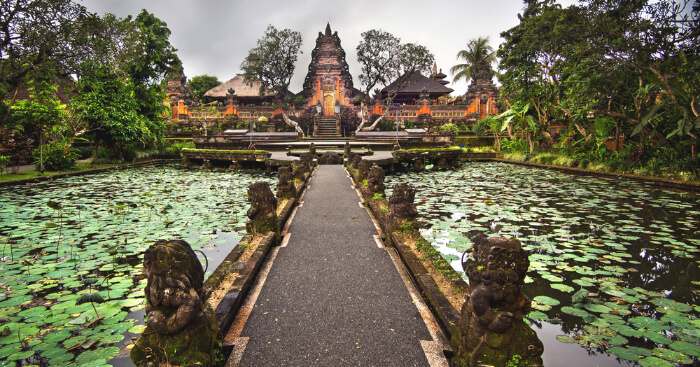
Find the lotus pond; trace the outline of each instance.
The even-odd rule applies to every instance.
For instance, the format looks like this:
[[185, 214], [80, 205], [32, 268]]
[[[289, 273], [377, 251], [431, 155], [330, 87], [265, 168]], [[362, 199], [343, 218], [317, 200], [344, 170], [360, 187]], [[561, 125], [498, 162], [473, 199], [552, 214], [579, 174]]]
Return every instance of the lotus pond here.
[[533, 309], [527, 320], [545, 344], [545, 366], [613, 366], [626, 365], [661, 366], [697, 365], [700, 354], [700, 268], [700, 198], [697, 194], [656, 188], [625, 179], [595, 178], [502, 163], [466, 163], [461, 170], [410, 174], [387, 177], [387, 186], [392, 187], [398, 181], [409, 182], [417, 191], [416, 198], [420, 220], [426, 221], [421, 233], [462, 275], [460, 256], [471, 247], [470, 235], [479, 230], [490, 236], [516, 237], [530, 253], [530, 266], [524, 290], [533, 300]]
[[206, 253], [201, 259], [209, 274], [244, 234], [247, 208], [246, 189], [253, 182], [263, 180], [273, 184], [273, 180], [263, 176], [232, 172], [184, 171], [177, 164], [118, 170], [86, 176], [79, 176], [20, 186], [0, 188], [0, 331], [0, 366], [32, 365], [51, 366], [67, 365], [102, 366], [120, 354], [126, 356], [130, 342], [124, 334], [137, 336], [143, 329], [143, 321], [134, 316], [144, 307], [143, 289], [146, 281], [140, 278], [143, 251], [157, 239], [184, 238], [196, 249]]

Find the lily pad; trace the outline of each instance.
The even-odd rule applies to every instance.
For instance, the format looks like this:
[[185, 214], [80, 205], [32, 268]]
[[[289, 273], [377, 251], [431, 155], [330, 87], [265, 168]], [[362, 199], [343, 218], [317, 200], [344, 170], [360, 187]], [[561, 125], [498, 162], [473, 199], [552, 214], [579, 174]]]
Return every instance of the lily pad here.
[[556, 338], [558, 341], [567, 344], [572, 344], [576, 342], [574, 339], [567, 335], [557, 335]]

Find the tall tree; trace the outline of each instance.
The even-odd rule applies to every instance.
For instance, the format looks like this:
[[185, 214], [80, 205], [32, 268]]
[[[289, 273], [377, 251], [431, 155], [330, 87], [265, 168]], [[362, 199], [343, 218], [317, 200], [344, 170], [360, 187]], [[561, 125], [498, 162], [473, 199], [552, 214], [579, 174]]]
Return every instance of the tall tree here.
[[122, 144], [138, 143], [143, 144], [153, 140], [155, 133], [149, 129], [147, 119], [138, 113], [139, 106], [134, 93], [135, 86], [127, 77], [121, 76], [108, 66], [97, 63], [92, 63], [94, 72], [80, 79], [77, 85], [77, 95], [71, 99], [70, 109], [75, 119], [80, 119], [84, 128], [84, 134], [92, 137], [95, 144], [95, 162], [97, 158], [97, 153], [100, 145], [103, 144], [115, 150]]
[[188, 83], [194, 97], [202, 103], [207, 103], [212, 101], [207, 98], [203, 95], [209, 90], [215, 87], [220, 85], [221, 83], [216, 76], [210, 76], [205, 74], [192, 77]]
[[31, 99], [26, 99], [21, 101], [12, 107], [20, 120], [26, 126], [25, 129], [30, 129], [36, 132], [40, 154], [38, 163], [40, 172], [44, 172], [44, 162], [43, 149], [46, 136], [50, 129], [62, 123], [62, 120], [66, 113], [66, 106], [62, 105], [57, 95], [57, 86], [51, 79], [51, 74], [34, 74], [29, 84], [29, 90]]
[[408, 43], [402, 45], [401, 59], [400, 60], [402, 74], [411, 74], [417, 72], [423, 74], [429, 74], [435, 62], [435, 57], [426, 47], [415, 43]]
[[285, 99], [295, 66], [302, 42], [301, 33], [287, 29], [279, 30], [269, 24], [264, 35], [257, 42], [257, 46], [249, 51], [248, 55], [242, 63], [241, 68], [244, 72], [244, 77], [247, 83], [252, 86], [254, 82], [258, 81], [262, 83], [259, 93], [264, 97], [265, 87], [273, 91], [279, 100]]
[[[30, 0], [5, 0], [0, 3], [0, 45], [0, 76], [8, 82], [12, 88], [17, 87], [28, 72], [36, 72], [46, 63], [60, 63], [72, 58], [74, 49], [70, 46], [73, 28], [73, 21], [86, 12], [85, 8], [68, 0], [52, 0], [48, 1]], [[62, 70], [52, 65], [52, 70]]]
[[486, 63], [491, 71], [493, 72], [491, 66], [496, 60], [496, 53], [493, 48], [489, 45], [489, 37], [478, 37], [480, 38], [470, 40], [467, 45], [467, 49], [461, 50], [457, 53], [457, 60], [463, 59], [465, 62], [461, 64], [454, 65], [450, 70], [454, 77], [454, 82], [463, 79], [468, 82], [471, 78], [475, 67], [478, 63]]
[[365, 86], [365, 93], [369, 94], [375, 86], [380, 84], [385, 87], [397, 80], [404, 74], [421, 73], [429, 73], [435, 61], [434, 55], [424, 46], [414, 43], [402, 44], [400, 38], [396, 37], [390, 33], [380, 30], [372, 29], [361, 34], [362, 40], [356, 49], [358, 61], [363, 65], [359, 78], [361, 83]]
[[362, 66], [361, 73], [359, 76], [360, 83], [365, 86], [365, 94], [369, 95], [373, 88], [378, 84], [387, 85], [400, 76], [401, 60], [401, 53], [403, 50], [401, 46], [400, 39], [389, 33], [381, 30], [374, 29], [361, 33], [362, 40], [356, 48], [358, 61]]

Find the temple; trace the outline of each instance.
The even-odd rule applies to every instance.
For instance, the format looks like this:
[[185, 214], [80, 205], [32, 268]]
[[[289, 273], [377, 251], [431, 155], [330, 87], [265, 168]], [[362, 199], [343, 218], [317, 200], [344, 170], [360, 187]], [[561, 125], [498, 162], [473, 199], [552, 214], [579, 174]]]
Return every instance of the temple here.
[[[331, 138], [353, 135], [363, 114], [367, 117], [382, 115], [386, 119], [410, 121], [414, 127], [433, 131], [442, 124], [449, 123], [471, 125], [479, 119], [499, 113], [497, 106], [499, 90], [492, 82], [493, 76], [487, 64], [477, 64], [468, 91], [462, 96], [451, 97], [452, 89], [448, 87], [447, 76], [434, 63], [432, 72], [428, 77], [417, 73], [405, 74], [382, 90], [373, 100], [354, 87], [346, 56], [337, 31], [332, 31], [329, 22], [323, 32], [319, 32], [302, 89], [297, 95], [290, 93], [284, 104], [275, 104], [273, 93], [268, 89], [261, 98], [259, 93], [261, 85], [258, 81], [249, 86], [241, 74], [206, 92], [205, 96], [216, 100], [215, 111], [210, 107], [204, 109], [193, 99], [192, 94], [186, 84], [187, 79], [182, 69], [179, 76], [168, 79], [165, 90], [169, 97], [171, 112], [171, 119], [184, 128], [201, 124], [203, 118], [227, 120], [231, 126], [244, 126], [246, 121], [266, 117], [266, 131], [289, 131], [293, 130], [283, 117], [283, 112], [289, 117], [295, 118], [307, 135]], [[394, 97], [390, 106], [385, 105], [389, 94]]]
[[312, 60], [309, 66], [301, 94], [306, 99], [306, 106], [321, 105], [323, 115], [334, 115], [335, 105], [351, 106], [353, 98], [357, 90], [353, 88], [353, 81], [345, 58], [346, 54], [342, 47], [337, 31], [332, 33], [329, 22], [324, 33], [319, 32], [315, 47], [312, 52]]

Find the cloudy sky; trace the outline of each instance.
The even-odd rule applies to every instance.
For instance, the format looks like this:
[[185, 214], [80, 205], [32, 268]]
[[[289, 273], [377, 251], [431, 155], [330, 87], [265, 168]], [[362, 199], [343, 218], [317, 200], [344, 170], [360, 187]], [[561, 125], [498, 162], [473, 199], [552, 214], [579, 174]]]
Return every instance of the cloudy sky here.
[[[99, 14], [112, 13], [120, 17], [138, 14], [143, 7], [166, 23], [171, 31], [170, 43], [177, 49], [188, 77], [205, 74], [215, 76], [223, 82], [239, 74], [241, 62], [270, 24], [279, 29], [287, 28], [301, 32], [303, 42], [290, 88], [294, 92], [300, 91], [306, 74], [318, 33], [323, 31], [329, 21], [333, 32], [338, 31], [356, 87], [362, 89], [359, 83], [360, 66], [357, 62], [355, 50], [360, 41], [362, 32], [372, 29], [382, 29], [400, 38], [402, 42], [414, 42], [426, 46], [435, 56], [439, 68], [452, 80], [449, 69], [457, 63], [456, 56], [458, 51], [465, 48], [470, 39], [488, 36], [495, 50], [501, 42], [500, 33], [518, 24], [517, 14], [523, 10], [523, 0], [440, 0], [424, 1], [402, 0], [356, 0], [348, 1], [324, 0], [127, 0], [79, 0], [88, 10]], [[463, 81], [446, 85], [456, 90], [452, 95], [465, 93], [468, 85]], [[577, 0], [557, 0], [565, 6]]]

